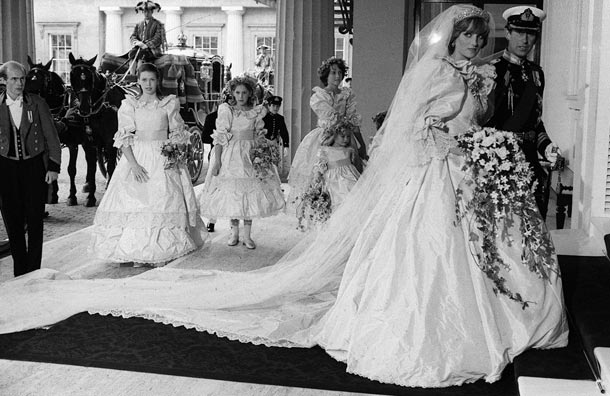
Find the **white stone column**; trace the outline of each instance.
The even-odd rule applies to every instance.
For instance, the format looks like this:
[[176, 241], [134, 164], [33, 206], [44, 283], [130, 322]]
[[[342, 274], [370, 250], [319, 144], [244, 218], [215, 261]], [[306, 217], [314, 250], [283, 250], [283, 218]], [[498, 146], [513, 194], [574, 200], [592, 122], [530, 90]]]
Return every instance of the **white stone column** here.
[[243, 43], [244, 39], [243, 34], [243, 16], [245, 12], [244, 7], [238, 6], [223, 6], [221, 9], [228, 15], [227, 24], [227, 47], [225, 59], [225, 65], [232, 64], [231, 72], [234, 75], [244, 72], [243, 50], [244, 46]]
[[2, 0], [0, 3], [0, 61], [5, 62], [11, 60], [18, 61], [27, 67], [27, 56], [30, 55], [32, 59], [36, 62], [34, 30], [33, 0]]
[[290, 134], [291, 153], [294, 154], [303, 137], [313, 129], [317, 120], [309, 105], [313, 86], [322, 86], [316, 71], [321, 62], [334, 54], [333, 1], [323, 0], [277, 0], [277, 30], [276, 34], [278, 53], [275, 71], [276, 91], [278, 95], [284, 97], [281, 110], [285, 118]]
[[[178, 43], [177, 39], [178, 35], [182, 32], [181, 23], [182, 25], [181, 16], [183, 13], [182, 7], [173, 7], [171, 6], [167, 7], [163, 6], [162, 10], [166, 15], [165, 23], [166, 37], [167, 42], [168, 46], [177, 45]], [[188, 45], [192, 45], [194, 44], [189, 42]]]
[[100, 10], [104, 12], [106, 16], [105, 37], [105, 44], [106, 52], [114, 54], [121, 54], [125, 52], [123, 48], [122, 31], [123, 31], [122, 20], [122, 16], [123, 12], [121, 7], [100, 7]]

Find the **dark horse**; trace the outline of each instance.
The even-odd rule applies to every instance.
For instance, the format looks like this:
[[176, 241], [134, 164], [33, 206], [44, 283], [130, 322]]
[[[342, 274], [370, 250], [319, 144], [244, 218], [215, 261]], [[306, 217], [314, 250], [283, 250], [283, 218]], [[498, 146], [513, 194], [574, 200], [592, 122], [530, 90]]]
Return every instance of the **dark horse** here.
[[[77, 59], [70, 52], [69, 59], [72, 66], [70, 74], [71, 96], [70, 100], [76, 104], [71, 107], [65, 117], [69, 130], [74, 132], [74, 136], [78, 137], [85, 151], [88, 166], [87, 177], [87, 184], [88, 194], [86, 206], [90, 207], [96, 205], [95, 192], [96, 188], [95, 179], [95, 166], [98, 161], [106, 167], [108, 182], [112, 176], [116, 165], [117, 150], [113, 145], [113, 138], [118, 128], [117, 110], [125, 96], [123, 89], [117, 85], [109, 86], [106, 78], [95, 69], [94, 63], [98, 55], [89, 60]], [[77, 150], [70, 155], [70, 163], [68, 167], [71, 182], [69, 204], [76, 204], [76, 190], [74, 179], [76, 172], [76, 166]]]
[[[59, 75], [49, 70], [52, 63], [52, 58], [45, 66], [42, 63], [34, 64], [28, 55], [28, 62], [30, 69], [26, 76], [25, 91], [29, 93], [36, 94], [43, 98], [48, 105], [55, 121], [55, 125], [62, 143], [67, 143], [61, 138], [65, 136], [66, 129], [65, 124], [59, 121], [65, 112], [65, 108], [66, 89], [63, 81]], [[58, 186], [57, 181], [53, 182], [51, 196], [47, 203], [53, 204], [58, 202]]]

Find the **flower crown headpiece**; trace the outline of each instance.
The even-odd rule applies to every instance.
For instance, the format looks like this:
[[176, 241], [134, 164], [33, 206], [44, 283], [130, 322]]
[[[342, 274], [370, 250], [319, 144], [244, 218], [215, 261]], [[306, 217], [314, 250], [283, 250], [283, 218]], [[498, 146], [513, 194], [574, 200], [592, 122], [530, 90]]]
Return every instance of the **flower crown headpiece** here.
[[352, 133], [355, 127], [355, 125], [350, 119], [346, 117], [342, 117], [338, 121], [324, 129], [321, 135], [319, 140], [322, 145], [330, 140], [334, 138], [334, 136], [340, 133], [345, 132]]
[[229, 86], [231, 91], [233, 91], [237, 85], [244, 85], [248, 86], [251, 90], [252, 91], [254, 91], [258, 83], [258, 81], [254, 78], [246, 74], [242, 74], [242, 75], [234, 77], [233, 79], [229, 81]]
[[484, 19], [488, 23], [490, 19], [489, 13], [477, 7], [468, 7], [462, 11], [458, 13], [454, 20], [454, 24], [458, 23], [463, 20], [472, 17], [476, 17]]
[[343, 59], [339, 58], [333, 56], [323, 61], [321, 65], [318, 69], [317, 71], [320, 76], [325, 72], [323, 71], [330, 69], [333, 64], [339, 65], [340, 64], [344, 67], [346, 75], [349, 68]]

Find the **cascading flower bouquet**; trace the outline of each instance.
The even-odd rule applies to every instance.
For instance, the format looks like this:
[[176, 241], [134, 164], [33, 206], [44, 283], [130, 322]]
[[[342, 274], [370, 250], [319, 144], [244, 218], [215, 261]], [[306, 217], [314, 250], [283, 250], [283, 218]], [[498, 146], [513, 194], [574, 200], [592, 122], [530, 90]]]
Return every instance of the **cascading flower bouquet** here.
[[476, 129], [457, 137], [458, 145], [466, 155], [465, 164], [462, 169], [468, 175], [463, 182], [468, 188], [456, 188], [456, 210], [458, 222], [467, 221], [470, 230], [469, 237], [479, 267], [494, 284], [494, 292], [502, 294], [521, 304], [524, 309], [531, 303], [518, 294], [508, 289], [501, 270], [510, 271], [510, 266], [504, 261], [497, 248], [496, 239], [501, 238], [510, 244], [515, 243], [509, 231], [516, 223], [518, 218], [522, 240], [517, 242], [522, 246], [522, 263], [544, 280], [549, 280], [552, 272], [558, 273], [558, 265], [555, 259], [554, 248], [538, 210], [534, 198], [534, 192], [536, 185], [533, 172], [526, 161], [518, 141], [511, 132], [500, 131], [492, 128]]
[[316, 172], [310, 183], [308, 188], [299, 198], [299, 204], [297, 207], [298, 230], [305, 231], [313, 227], [323, 224], [330, 218], [331, 212], [331, 202], [330, 195], [326, 188], [322, 172]]
[[256, 144], [250, 149], [250, 158], [257, 178], [262, 180], [274, 174], [275, 170], [279, 163], [281, 158], [278, 146], [264, 137], [260, 137], [256, 140]]

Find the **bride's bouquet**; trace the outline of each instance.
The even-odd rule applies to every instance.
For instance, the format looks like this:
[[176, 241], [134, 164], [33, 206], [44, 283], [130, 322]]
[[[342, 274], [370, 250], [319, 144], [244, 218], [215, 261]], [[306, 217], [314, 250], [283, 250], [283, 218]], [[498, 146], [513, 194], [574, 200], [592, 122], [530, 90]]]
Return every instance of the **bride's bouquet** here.
[[261, 181], [273, 174], [280, 161], [280, 154], [278, 146], [272, 142], [262, 137], [257, 140], [257, 142], [250, 150], [250, 158], [256, 175]]
[[164, 168], [167, 169], [177, 168], [181, 165], [186, 165], [187, 161], [189, 158], [189, 152], [187, 144], [172, 142], [171, 140], [167, 140], [161, 147], [161, 154], [165, 157], [165, 161]]
[[501, 269], [510, 270], [509, 266], [498, 253], [496, 242], [497, 238], [513, 243], [509, 231], [518, 217], [522, 240], [517, 242], [523, 245], [522, 263], [541, 278], [548, 279], [551, 273], [557, 271], [553, 246], [537, 207], [534, 197], [536, 186], [533, 173], [513, 133], [490, 128], [476, 129], [457, 137], [458, 145], [465, 153], [465, 164], [462, 170], [468, 174], [464, 183], [471, 188], [456, 190], [456, 209], [458, 221], [467, 221], [470, 228], [470, 241], [478, 244], [480, 248], [476, 254], [479, 267], [494, 283], [494, 292], [503, 294], [527, 307], [529, 303], [518, 293], [514, 293], [507, 288], [506, 281], [500, 274]]
[[329, 219], [331, 214], [331, 203], [330, 196], [325, 187], [324, 179], [321, 173], [317, 173], [311, 182], [308, 188], [298, 199], [299, 204], [297, 208], [298, 229], [305, 231], [313, 226], [321, 225]]

